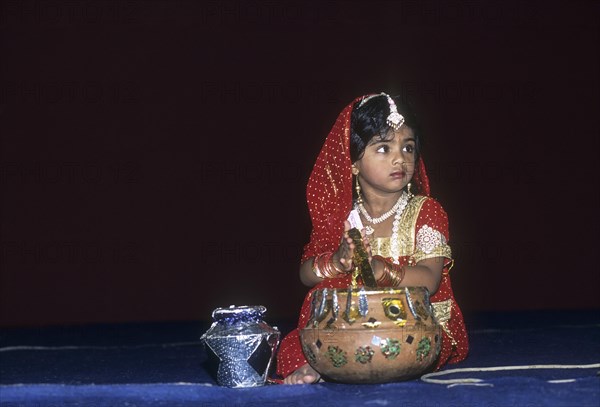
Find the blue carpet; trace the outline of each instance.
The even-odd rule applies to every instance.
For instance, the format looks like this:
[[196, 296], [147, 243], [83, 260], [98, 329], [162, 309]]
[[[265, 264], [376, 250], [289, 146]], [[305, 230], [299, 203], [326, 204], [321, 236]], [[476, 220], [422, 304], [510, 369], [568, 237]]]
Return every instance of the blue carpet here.
[[[510, 406], [585, 406], [600, 407], [600, 368], [505, 370], [489, 372], [458, 372], [434, 377], [441, 380], [474, 378], [482, 381], [470, 384], [431, 384], [418, 380], [380, 385], [347, 385], [328, 383], [297, 386], [270, 385], [251, 389], [230, 389], [217, 386], [211, 373], [215, 366], [198, 340], [209, 324], [199, 322], [163, 323], [4, 329], [0, 335], [0, 406], [5, 407], [75, 406], [87, 407], [116, 406], [131, 407], [154, 406], [197, 406], [210, 407], [233, 406], [399, 406], [406, 407], [451, 406], [493, 407]], [[471, 353], [466, 362], [445, 369], [535, 365], [587, 365], [600, 363], [600, 312], [596, 311], [493, 313], [480, 314], [467, 319], [471, 342]], [[284, 332], [291, 329], [292, 323], [275, 324]]]

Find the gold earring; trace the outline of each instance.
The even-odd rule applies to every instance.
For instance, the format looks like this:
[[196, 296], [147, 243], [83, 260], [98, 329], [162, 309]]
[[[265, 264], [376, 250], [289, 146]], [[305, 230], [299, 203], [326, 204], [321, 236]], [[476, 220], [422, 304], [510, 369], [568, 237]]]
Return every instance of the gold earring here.
[[361, 189], [358, 178], [358, 175], [356, 175], [355, 178], [355, 183], [356, 181], [355, 188], [357, 196], [357, 202], [358, 204], [362, 204], [363, 202], [361, 193]]
[[411, 191], [411, 185], [410, 181], [407, 185], [407, 191], [409, 199], [413, 197], [413, 193]]

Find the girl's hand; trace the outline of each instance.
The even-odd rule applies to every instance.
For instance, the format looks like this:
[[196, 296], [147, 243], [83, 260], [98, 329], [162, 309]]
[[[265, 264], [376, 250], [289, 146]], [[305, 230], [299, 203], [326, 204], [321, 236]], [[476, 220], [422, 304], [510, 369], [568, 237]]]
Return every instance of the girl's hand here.
[[345, 220], [344, 225], [344, 231], [339, 248], [333, 255], [332, 259], [337, 267], [346, 272], [351, 272], [353, 265], [352, 260], [354, 253], [355, 246], [352, 239], [349, 237], [348, 232], [350, 230], [351, 226], [349, 222]]

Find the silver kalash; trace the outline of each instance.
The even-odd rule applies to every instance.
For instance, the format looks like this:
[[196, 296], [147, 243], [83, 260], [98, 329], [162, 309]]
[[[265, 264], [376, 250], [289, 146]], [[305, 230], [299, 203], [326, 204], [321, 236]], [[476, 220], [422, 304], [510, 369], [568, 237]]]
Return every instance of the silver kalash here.
[[271, 327], [263, 321], [263, 316], [266, 311], [265, 306], [243, 306], [237, 307], [232, 305], [228, 308], [216, 308], [212, 314], [213, 322], [210, 328], [201, 338], [220, 360], [217, 375], [217, 381], [219, 385], [233, 388], [254, 387], [265, 385], [275, 354], [280, 338], [280, 333], [277, 327]]

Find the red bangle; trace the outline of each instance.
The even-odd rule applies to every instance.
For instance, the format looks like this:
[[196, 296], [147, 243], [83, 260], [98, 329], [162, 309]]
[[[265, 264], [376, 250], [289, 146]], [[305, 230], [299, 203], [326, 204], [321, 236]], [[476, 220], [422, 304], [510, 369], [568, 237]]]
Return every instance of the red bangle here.
[[406, 272], [404, 266], [400, 266], [389, 262], [381, 256], [373, 256], [373, 258], [377, 258], [383, 262], [384, 268], [382, 276], [377, 280], [377, 285], [381, 287], [398, 287], [401, 283], [404, 278]]
[[334, 278], [346, 273], [344, 271], [339, 269], [333, 262], [333, 253], [327, 252], [314, 257], [312, 272], [318, 277], [323, 279], [328, 278]]

